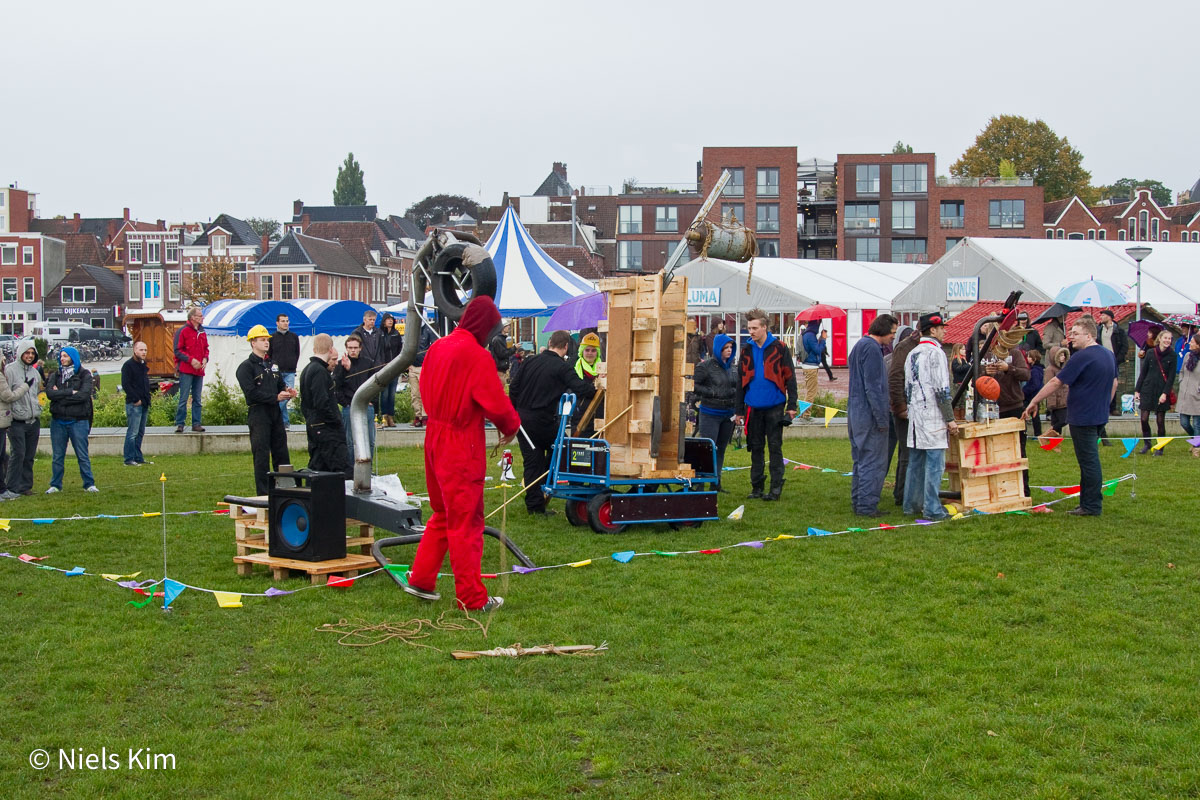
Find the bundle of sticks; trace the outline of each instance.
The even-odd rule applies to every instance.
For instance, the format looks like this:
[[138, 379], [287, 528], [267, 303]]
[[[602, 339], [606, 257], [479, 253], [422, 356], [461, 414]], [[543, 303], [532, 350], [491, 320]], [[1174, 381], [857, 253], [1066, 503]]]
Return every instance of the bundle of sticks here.
[[607, 642], [600, 645], [579, 645], [557, 646], [550, 644], [528, 648], [524, 648], [520, 643], [516, 643], [510, 647], [502, 647], [480, 651], [468, 651], [456, 650], [451, 653], [456, 660], [471, 659], [482, 657], [516, 657], [547, 654], [558, 655], [594, 654], [607, 650]]

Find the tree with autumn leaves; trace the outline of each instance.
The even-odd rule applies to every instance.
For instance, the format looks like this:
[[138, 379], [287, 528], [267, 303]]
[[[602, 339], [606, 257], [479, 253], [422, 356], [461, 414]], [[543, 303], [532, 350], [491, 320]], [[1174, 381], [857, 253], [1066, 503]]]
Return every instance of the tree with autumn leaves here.
[[190, 273], [184, 273], [190, 278], [183, 294], [189, 303], [205, 306], [222, 299], [256, 299], [256, 292], [251, 284], [237, 279], [235, 263], [226, 259], [213, 257], [199, 262]]
[[1001, 161], [1010, 161], [1018, 174], [1032, 177], [1035, 184], [1044, 188], [1046, 201], [1052, 201], [1077, 195], [1086, 203], [1094, 202], [1098, 193], [1090, 184], [1091, 174], [1082, 166], [1083, 156], [1065, 137], [1060, 137], [1042, 120], [1031, 121], [1017, 115], [1001, 115], [992, 118], [976, 140], [950, 168], [951, 174], [966, 177], [989, 177], [1001, 175]]

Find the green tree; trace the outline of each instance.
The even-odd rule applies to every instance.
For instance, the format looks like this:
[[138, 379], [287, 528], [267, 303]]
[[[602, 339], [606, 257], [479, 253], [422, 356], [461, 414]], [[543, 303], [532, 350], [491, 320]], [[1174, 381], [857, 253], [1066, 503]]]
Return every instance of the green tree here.
[[1000, 115], [992, 118], [976, 140], [950, 168], [952, 175], [971, 177], [999, 176], [1001, 160], [1007, 159], [1013, 162], [1019, 174], [1031, 176], [1036, 184], [1044, 188], [1046, 201], [1050, 201], [1078, 195], [1086, 201], [1093, 194], [1090, 184], [1091, 174], [1082, 167], [1083, 155], [1073, 148], [1065, 137], [1060, 137], [1042, 120], [1030, 121], [1017, 115]]
[[479, 214], [478, 207], [475, 202], [464, 196], [443, 194], [429, 196], [415, 203], [406, 210], [405, 217], [415, 223], [423, 230], [429, 226], [444, 223], [450, 216], [466, 213], [478, 220]]
[[244, 220], [258, 236], [268, 236], [270, 241], [277, 241], [281, 238], [279, 232], [281, 228], [280, 222], [276, 220], [265, 218], [251, 217]]
[[910, 145], [898, 140], [893, 147], [893, 154], [910, 154], [914, 152], [913, 147]]
[[333, 195], [334, 205], [340, 206], [366, 205], [366, 192], [363, 177], [363, 172], [351, 151], [343, 164], [339, 167]]
[[1099, 187], [1099, 193], [1102, 198], [1132, 198], [1137, 188], [1150, 188], [1153, 199], [1161, 206], [1171, 205], [1173, 195], [1170, 189], [1157, 180], [1140, 180], [1129, 178], [1123, 178], [1110, 185]]

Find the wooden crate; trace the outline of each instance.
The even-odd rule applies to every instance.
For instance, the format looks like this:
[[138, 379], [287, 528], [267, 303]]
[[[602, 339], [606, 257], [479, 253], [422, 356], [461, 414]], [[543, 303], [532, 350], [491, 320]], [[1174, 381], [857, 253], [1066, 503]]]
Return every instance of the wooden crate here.
[[990, 513], [1028, 508], [1033, 504], [1025, 492], [1023, 474], [1028, 467], [1028, 460], [1020, 455], [1020, 433], [1025, 430], [1025, 421], [1020, 419], [1001, 419], [977, 422], [959, 423], [959, 435], [950, 437], [946, 465], [951, 491], [961, 493], [960, 510], [966, 511], [976, 509]]
[[[607, 278], [599, 282], [599, 288], [607, 293], [608, 318], [599, 323], [600, 330], [607, 333], [607, 349], [596, 384], [605, 390], [605, 413], [611, 416], [633, 407], [602, 433], [610, 447], [610, 472], [615, 478], [650, 478], [695, 477], [691, 465], [680, 462], [680, 438], [687, 421], [683, 409], [685, 394], [691, 388], [692, 366], [686, 362], [686, 318], [687, 280], [678, 276], [664, 292], [660, 275]], [[598, 419], [595, 424], [599, 430], [608, 420]], [[658, 432], [655, 451], [656, 419]]]

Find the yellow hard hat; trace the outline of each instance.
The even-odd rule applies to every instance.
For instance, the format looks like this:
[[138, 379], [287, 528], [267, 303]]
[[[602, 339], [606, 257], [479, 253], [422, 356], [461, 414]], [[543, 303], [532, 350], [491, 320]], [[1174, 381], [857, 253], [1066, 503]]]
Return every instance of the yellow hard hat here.
[[246, 337], [249, 342], [257, 338], [269, 338], [270, 334], [263, 325], [259, 324], [250, 329]]
[[581, 346], [585, 347], [590, 346], [599, 348], [601, 344], [600, 339], [596, 333], [587, 333], [582, 339]]

